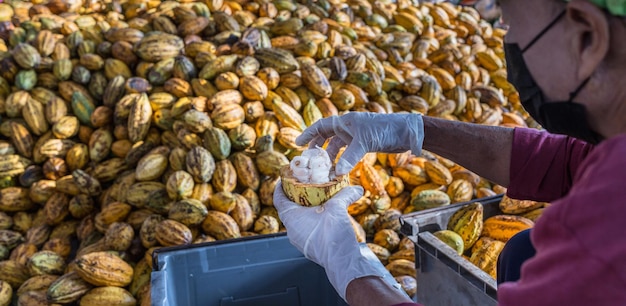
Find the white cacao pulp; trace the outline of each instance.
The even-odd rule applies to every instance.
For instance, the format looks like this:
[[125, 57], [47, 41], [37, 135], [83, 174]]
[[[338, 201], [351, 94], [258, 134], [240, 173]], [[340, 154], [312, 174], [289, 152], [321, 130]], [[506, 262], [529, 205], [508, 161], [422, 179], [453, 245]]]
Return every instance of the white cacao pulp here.
[[331, 171], [332, 163], [328, 154], [324, 149], [319, 147], [305, 150], [300, 156], [294, 157], [290, 164], [290, 168], [292, 171], [293, 175], [299, 182], [304, 183], [320, 184], [329, 182], [330, 180], [334, 178], [334, 173]]

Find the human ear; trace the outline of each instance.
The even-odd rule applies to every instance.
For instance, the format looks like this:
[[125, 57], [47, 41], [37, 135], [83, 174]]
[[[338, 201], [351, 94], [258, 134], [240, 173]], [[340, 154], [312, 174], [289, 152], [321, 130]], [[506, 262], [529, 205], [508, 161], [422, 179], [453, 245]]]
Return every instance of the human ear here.
[[609, 20], [603, 11], [589, 1], [573, 1], [567, 4], [567, 31], [572, 38], [571, 43], [571, 47], [574, 52], [579, 65], [577, 73], [577, 77], [582, 80], [587, 78], [592, 75], [608, 54], [610, 43], [610, 33]]

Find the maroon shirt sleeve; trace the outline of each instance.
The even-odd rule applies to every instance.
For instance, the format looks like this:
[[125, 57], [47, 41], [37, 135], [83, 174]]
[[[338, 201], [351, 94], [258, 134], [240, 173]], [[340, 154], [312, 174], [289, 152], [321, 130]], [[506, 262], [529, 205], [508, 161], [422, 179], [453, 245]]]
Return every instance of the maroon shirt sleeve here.
[[587, 143], [567, 136], [550, 134], [539, 130], [523, 128], [516, 128], [514, 132], [510, 168], [510, 183], [506, 194], [512, 198], [548, 202], [561, 198], [569, 192], [574, 177], [580, 164], [591, 151], [594, 146]]
[[626, 305], [626, 237], [620, 233], [624, 232], [626, 185], [626, 135], [612, 140], [607, 140], [596, 147], [580, 167], [573, 186], [567, 196], [554, 202], [538, 220], [531, 234], [531, 239], [537, 254], [522, 265], [521, 277], [518, 282], [505, 283], [498, 286], [498, 301], [501, 306], [531, 305], [536, 306], [560, 305], [577, 306], [602, 305]]

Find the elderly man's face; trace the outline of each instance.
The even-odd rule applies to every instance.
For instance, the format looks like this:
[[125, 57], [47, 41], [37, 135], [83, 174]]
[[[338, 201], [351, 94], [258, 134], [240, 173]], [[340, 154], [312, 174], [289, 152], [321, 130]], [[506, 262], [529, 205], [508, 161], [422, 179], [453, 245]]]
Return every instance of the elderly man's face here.
[[[565, 36], [564, 17], [557, 22], [550, 29], [523, 54], [527, 66], [536, 82], [550, 101], [566, 101], [570, 92], [574, 90], [578, 85], [579, 80], [576, 79], [576, 65], [573, 54], [570, 50], [570, 45]], [[557, 0], [500, 0], [504, 22], [510, 27], [505, 39], [506, 43], [517, 43], [522, 50], [553, 21], [565, 8], [565, 3]]]
[[[519, 72], [524, 63], [536, 85], [540, 87], [543, 97], [540, 103], [545, 103], [571, 101], [570, 94], [574, 97], [572, 101], [584, 107], [585, 118], [574, 121], [586, 120], [589, 124], [590, 130], [595, 131], [606, 138], [626, 132], [626, 124], [623, 118], [626, 107], [623, 101], [626, 96], [626, 87], [622, 85], [626, 56], [626, 44], [623, 39], [626, 35], [626, 23], [624, 18], [612, 16], [605, 10], [586, 0], [574, 0], [567, 2], [560, 0], [500, 0], [504, 22], [510, 27], [504, 42], [518, 44], [519, 50], [525, 50], [522, 55], [523, 61], [507, 67]], [[566, 122], [561, 114], [556, 113], [549, 116]], [[555, 18], [564, 13], [552, 26], [548, 27]], [[528, 48], [529, 44], [542, 33], [544, 33]]]

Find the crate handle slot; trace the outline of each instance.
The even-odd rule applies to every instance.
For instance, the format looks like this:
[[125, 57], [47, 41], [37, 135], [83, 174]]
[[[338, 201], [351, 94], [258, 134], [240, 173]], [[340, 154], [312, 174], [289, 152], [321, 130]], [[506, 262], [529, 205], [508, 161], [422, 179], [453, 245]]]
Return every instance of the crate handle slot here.
[[417, 243], [417, 235], [419, 232], [419, 226], [417, 223], [413, 223], [412, 224], [411, 219], [406, 219], [402, 217], [399, 219], [401, 227], [400, 230], [402, 234], [406, 235], [409, 239], [415, 243]]

